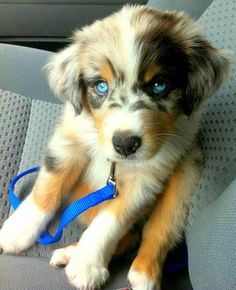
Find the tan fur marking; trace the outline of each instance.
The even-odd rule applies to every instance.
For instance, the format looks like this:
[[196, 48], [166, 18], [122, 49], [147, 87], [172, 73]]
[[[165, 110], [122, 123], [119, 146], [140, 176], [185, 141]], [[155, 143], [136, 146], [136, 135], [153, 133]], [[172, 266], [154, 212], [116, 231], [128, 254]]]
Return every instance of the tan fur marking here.
[[106, 80], [109, 82], [111, 82], [113, 80], [114, 76], [112, 70], [112, 69], [108, 63], [105, 63], [105, 66], [104, 64], [101, 70], [101, 76]]
[[54, 172], [50, 173], [45, 171], [40, 172], [39, 176], [36, 182], [32, 192], [32, 196], [34, 201], [39, 208], [46, 212], [54, 212], [60, 205], [61, 199], [64, 195], [69, 193], [69, 191], [73, 186], [78, 177], [80, 172], [77, 168], [73, 167], [73, 168], [63, 170], [58, 172]]
[[99, 133], [99, 137], [101, 144], [106, 144], [108, 139], [108, 136], [106, 134], [106, 129], [105, 131], [106, 125], [106, 121], [109, 120], [109, 116], [113, 113], [111, 111], [105, 110], [100, 110], [102, 111], [94, 112], [95, 124], [96, 128]]
[[72, 193], [69, 197], [69, 199], [71, 203], [78, 199], [83, 197], [91, 193], [92, 191], [91, 187], [87, 184], [78, 184], [80, 185], [76, 185], [76, 187], [74, 189]]
[[[142, 273], [149, 278], [155, 281], [156, 280], [160, 281], [162, 274], [162, 266], [169, 248], [172, 248], [180, 237], [183, 229], [184, 222], [186, 215], [186, 208], [189, 198], [181, 196], [182, 192], [184, 189], [185, 183], [186, 171], [189, 170], [186, 166], [188, 161], [184, 160], [179, 165], [170, 179], [167, 188], [162, 194], [149, 219], [144, 228], [142, 242], [137, 256], [132, 265], [132, 269]], [[191, 197], [191, 191], [187, 194]], [[186, 198], [186, 202], [180, 199]]]
[[152, 80], [152, 79], [159, 71], [158, 67], [154, 64], [151, 64], [147, 69], [144, 76], [144, 82], [148, 83], [148, 82]]
[[175, 123], [177, 119], [179, 114], [178, 113], [177, 111], [173, 111], [170, 113], [162, 113], [162, 114], [161, 118], [160, 118], [163, 125], [164, 130], [166, 133], [170, 133], [172, 130]]
[[143, 137], [148, 143], [148, 147], [149, 153], [153, 155], [156, 154], [159, 149], [172, 130], [174, 125], [177, 118], [177, 113], [175, 112], [169, 113], [151, 112], [147, 111], [149, 112], [144, 112], [142, 116], [143, 124], [147, 124], [148, 125], [144, 127], [144, 132]]
[[146, 213], [146, 209], [147, 208], [143, 207], [141, 212], [136, 212], [136, 214], [131, 215], [130, 208], [133, 201], [134, 187], [134, 186], [139, 178], [138, 173], [137, 175], [133, 172], [125, 172], [125, 176], [126, 182], [119, 183], [119, 176], [117, 176], [117, 185], [118, 193], [117, 197], [113, 200], [109, 201], [106, 206], [106, 210], [112, 212], [112, 213], [115, 217], [116, 218], [118, 223], [123, 224], [127, 228], [133, 224], [139, 217], [144, 215]]

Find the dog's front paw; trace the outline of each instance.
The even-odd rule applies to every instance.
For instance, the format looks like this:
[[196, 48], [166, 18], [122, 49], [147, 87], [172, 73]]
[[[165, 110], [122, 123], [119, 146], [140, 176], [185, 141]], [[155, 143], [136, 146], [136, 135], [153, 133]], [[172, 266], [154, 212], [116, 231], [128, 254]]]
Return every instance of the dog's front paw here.
[[5, 253], [13, 253], [17, 254], [27, 248], [32, 244], [34, 240], [33, 236], [28, 233], [25, 233], [22, 228], [19, 228], [16, 221], [10, 217], [4, 224], [1, 230], [0, 231], [0, 249]]
[[160, 290], [160, 288], [156, 283], [156, 282], [146, 276], [145, 273], [143, 273], [136, 271], [131, 268], [128, 274], [128, 279], [131, 286], [133, 290]]
[[58, 249], [54, 251], [50, 261], [50, 265], [54, 267], [62, 267], [66, 266], [69, 262], [72, 256], [76, 246], [75, 245], [71, 245], [60, 249]]
[[35, 206], [30, 195], [11, 216], [5, 222], [0, 232], [0, 249], [2, 249], [4, 253], [14, 253], [16, 254], [28, 248], [35, 242], [39, 235], [45, 227], [47, 223], [52, 216], [52, 213], [46, 213]]
[[72, 257], [67, 267], [66, 268], [66, 273], [70, 283], [77, 288], [83, 290], [91, 290], [98, 289], [106, 282], [109, 277], [109, 273], [107, 269], [102, 265], [97, 264], [91, 262], [93, 261], [89, 261], [89, 257], [88, 256], [88, 260], [83, 262], [79, 260], [79, 256], [76, 260], [76, 257]]

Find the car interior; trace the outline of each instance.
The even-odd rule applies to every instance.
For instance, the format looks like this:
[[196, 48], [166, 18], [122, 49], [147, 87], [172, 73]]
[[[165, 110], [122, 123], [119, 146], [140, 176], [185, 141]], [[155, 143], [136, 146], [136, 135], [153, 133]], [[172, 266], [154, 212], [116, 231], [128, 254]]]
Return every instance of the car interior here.
[[[236, 0], [200, 0], [196, 1], [182, 0], [175, 1], [167, 0], [20, 0], [7, 1], [0, 0], [0, 228], [13, 211], [9, 200], [8, 189], [11, 179], [18, 174], [31, 167], [40, 165], [46, 147], [62, 108], [62, 103], [53, 93], [49, 87], [46, 74], [43, 68], [53, 54], [71, 43], [71, 35], [75, 29], [81, 28], [118, 10], [124, 5], [145, 5], [159, 9], [183, 11], [201, 24], [203, 33], [216, 47], [230, 50], [232, 54], [232, 64], [229, 78], [220, 90], [212, 97], [204, 111], [201, 126], [200, 141], [205, 161], [202, 177], [192, 200], [182, 244], [169, 254], [168, 260], [183, 261], [183, 248], [186, 242], [189, 264], [177, 271], [164, 273], [161, 290], [236, 290], [236, 284], [236, 199], [235, 195], [236, 187], [236, 68], [234, 59], [236, 51]], [[63, 269], [56, 269], [49, 266], [49, 260], [53, 250], [78, 240], [83, 230], [76, 222], [72, 222], [64, 231], [62, 239], [58, 243], [49, 245], [35, 245], [18, 256], [0, 254], [0, 290], [31, 290], [76, 289], [67, 280]], [[112, 290], [130, 288], [127, 278], [128, 269], [135, 254], [130, 254], [113, 260], [110, 266], [111, 277], [102, 289]], [[36, 174], [31, 174], [18, 183], [15, 190], [21, 194], [29, 192], [33, 185]], [[56, 219], [51, 226], [52, 232], [57, 226]]]

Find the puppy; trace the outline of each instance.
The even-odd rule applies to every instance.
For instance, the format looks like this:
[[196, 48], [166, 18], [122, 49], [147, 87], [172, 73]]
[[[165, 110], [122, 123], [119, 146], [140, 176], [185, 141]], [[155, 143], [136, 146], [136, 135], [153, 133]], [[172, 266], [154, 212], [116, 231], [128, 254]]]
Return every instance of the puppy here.
[[106, 202], [89, 210], [80, 217], [79, 221], [87, 226], [78, 244], [54, 251], [51, 261], [52, 265], [66, 264], [66, 273], [70, 282], [79, 289], [93, 289], [101, 287], [109, 277], [108, 266], [113, 255], [125, 249], [133, 224], [146, 215], [146, 220], [138, 253], [129, 271], [128, 278], [134, 290], [160, 289], [163, 263], [167, 253], [181, 238], [185, 226], [187, 211], [194, 191], [201, 175], [201, 155], [196, 140], [202, 108], [207, 99], [218, 89], [228, 74], [229, 60], [226, 52], [215, 48], [201, 35], [197, 24], [189, 19], [182, 13], [161, 11], [141, 6], [125, 6], [122, 10], [74, 33], [73, 42], [70, 46], [53, 56], [47, 67], [49, 82], [52, 89], [65, 103], [65, 109], [48, 147], [44, 163], [31, 193], [19, 208], [4, 224], [0, 232], [0, 245], [5, 253], [17, 253], [24, 250], [33, 244], [45, 228], [59, 206], [63, 197], [68, 195], [71, 202], [103, 186], [106, 182], [112, 162], [116, 162], [117, 198]]

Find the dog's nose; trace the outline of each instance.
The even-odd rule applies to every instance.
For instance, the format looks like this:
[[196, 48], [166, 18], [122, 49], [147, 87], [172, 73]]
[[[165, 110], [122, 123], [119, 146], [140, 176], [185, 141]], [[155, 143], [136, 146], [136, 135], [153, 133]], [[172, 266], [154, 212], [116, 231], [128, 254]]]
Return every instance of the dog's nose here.
[[139, 136], [135, 136], [122, 132], [123, 133], [118, 132], [120, 133], [115, 133], [115, 134], [112, 139], [112, 141], [114, 148], [118, 153], [127, 157], [128, 156], [136, 152], [137, 150], [141, 145], [141, 139]]

